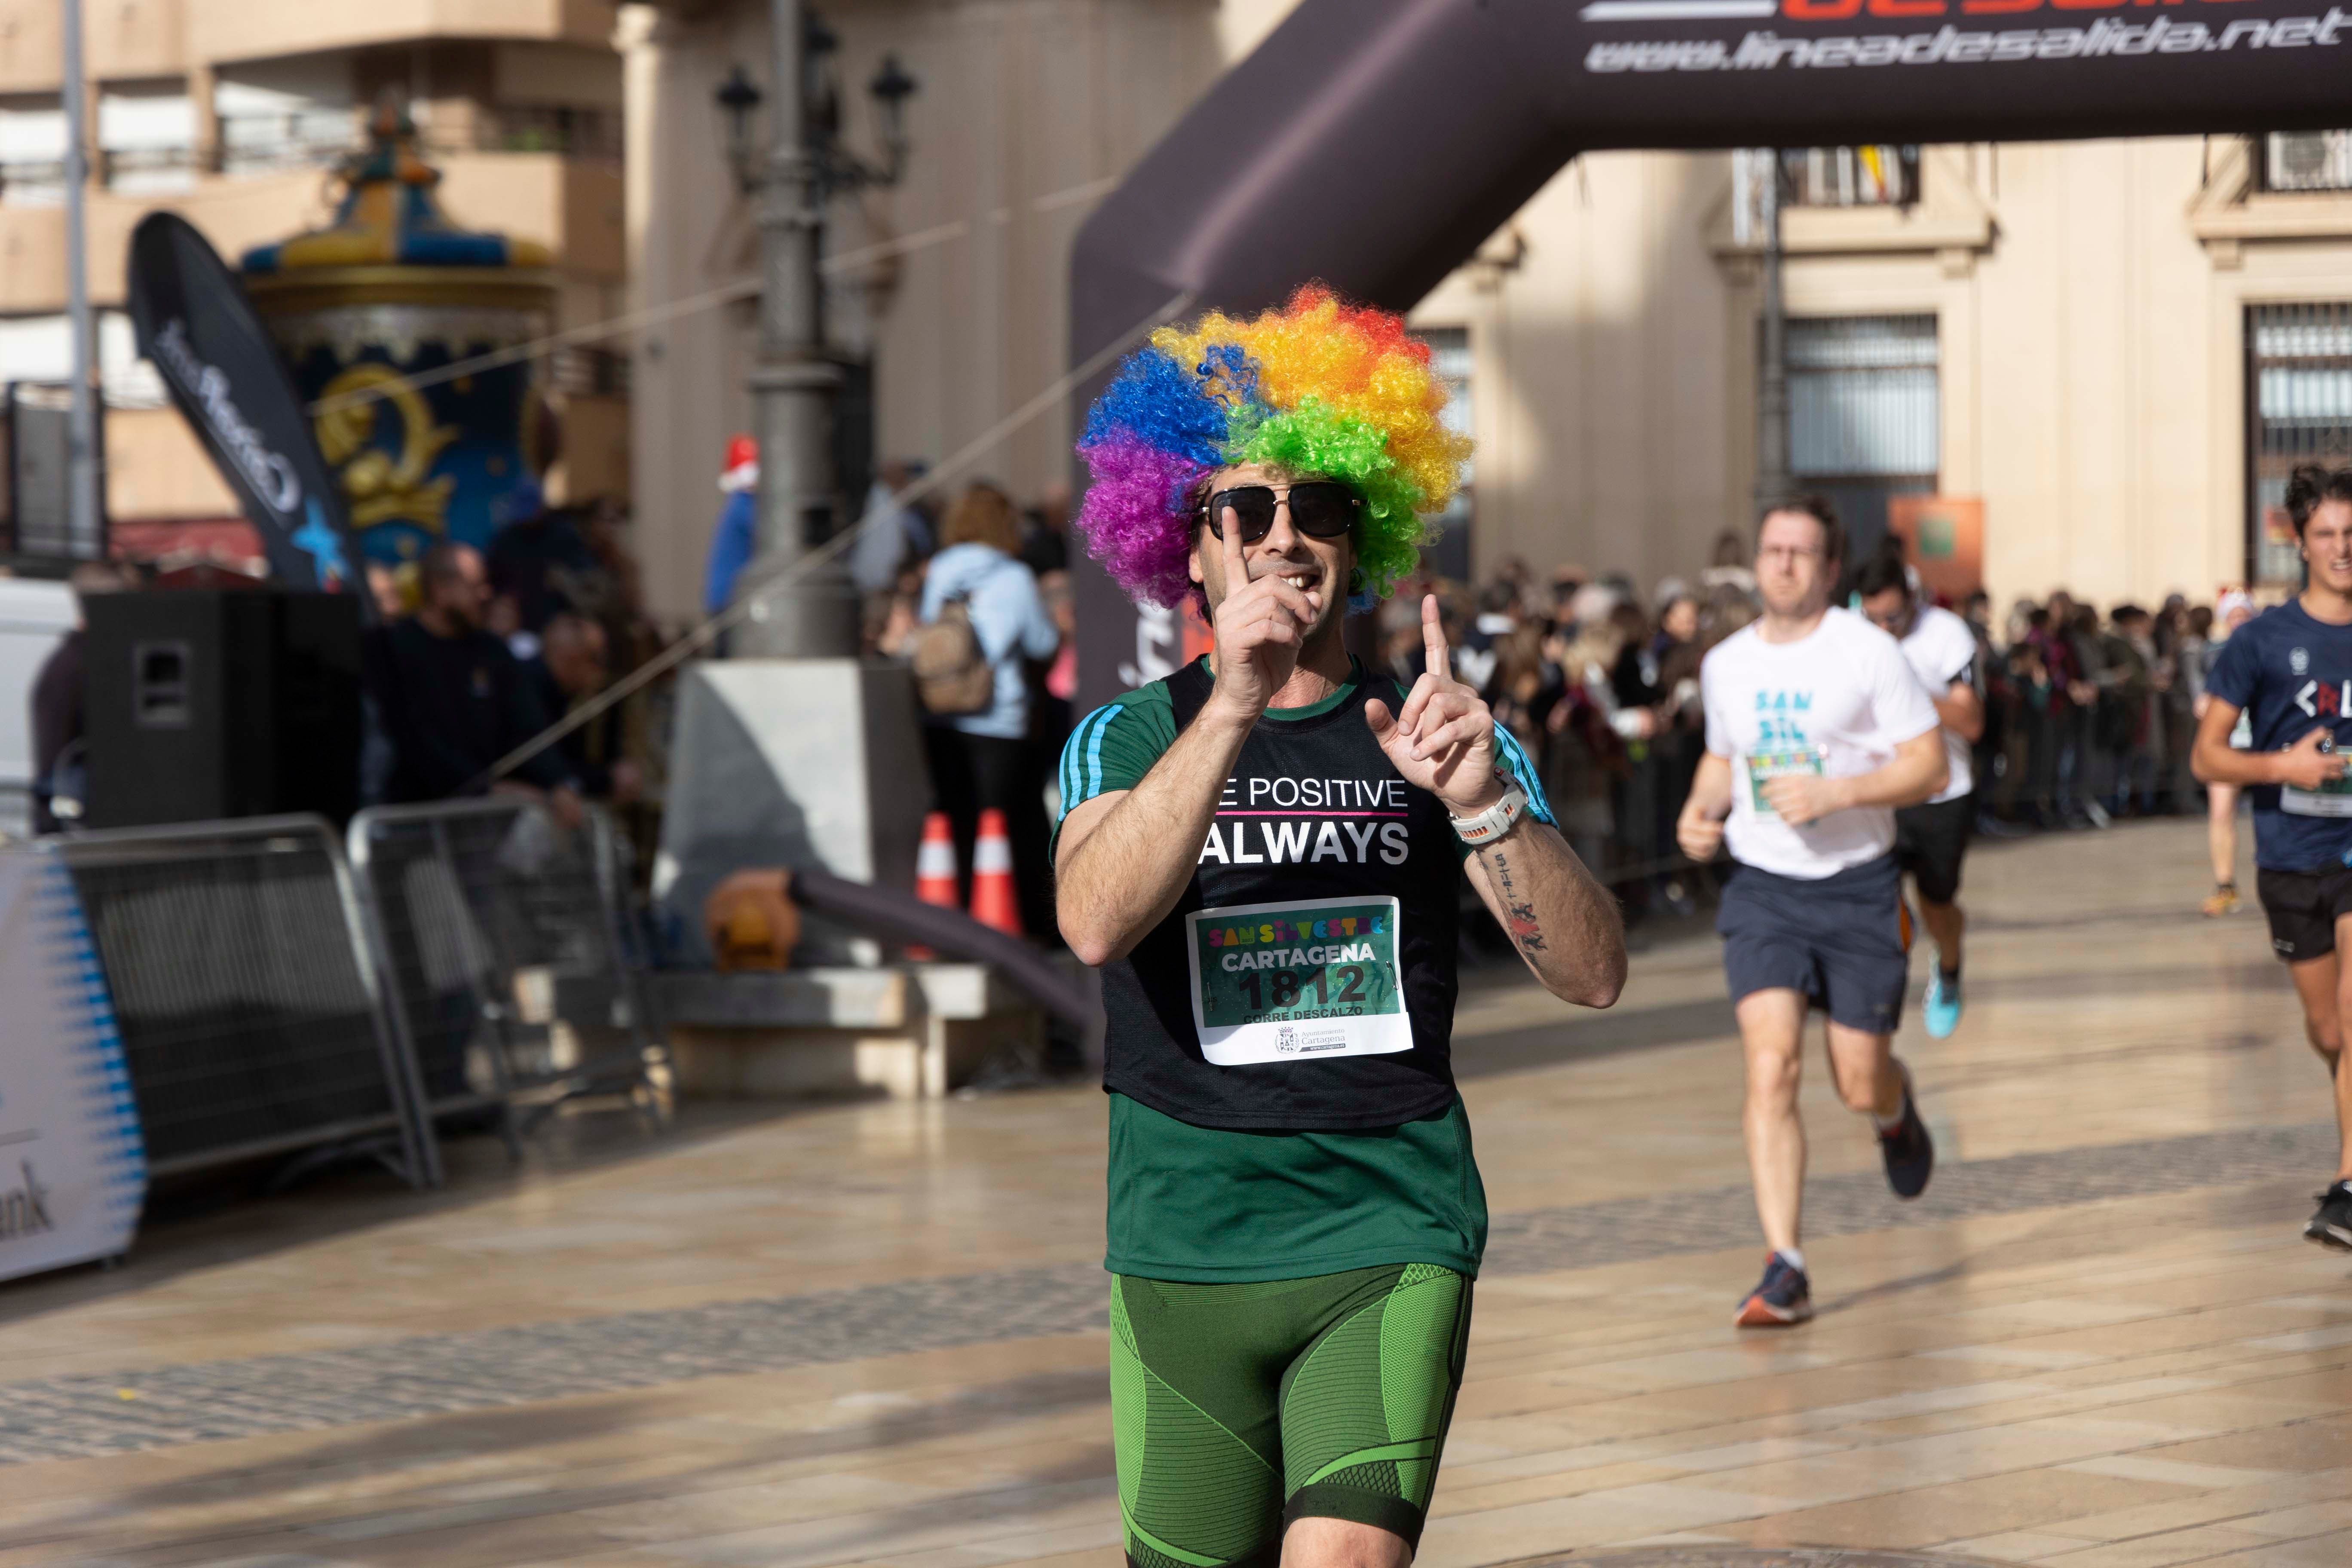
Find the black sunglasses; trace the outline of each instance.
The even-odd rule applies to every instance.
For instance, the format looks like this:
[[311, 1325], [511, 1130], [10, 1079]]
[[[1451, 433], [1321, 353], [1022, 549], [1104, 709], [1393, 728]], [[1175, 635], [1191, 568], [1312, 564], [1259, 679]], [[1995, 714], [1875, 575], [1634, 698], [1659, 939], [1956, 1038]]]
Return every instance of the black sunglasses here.
[[1202, 517], [1213, 536], [1223, 539], [1222, 518], [1229, 507], [1240, 519], [1242, 542], [1255, 544], [1271, 531], [1278, 504], [1286, 500], [1294, 528], [1300, 533], [1318, 538], [1335, 538], [1349, 532], [1363, 506], [1362, 499], [1349, 486], [1339, 481], [1315, 480], [1281, 487], [1253, 485], [1215, 491], [1202, 506]]

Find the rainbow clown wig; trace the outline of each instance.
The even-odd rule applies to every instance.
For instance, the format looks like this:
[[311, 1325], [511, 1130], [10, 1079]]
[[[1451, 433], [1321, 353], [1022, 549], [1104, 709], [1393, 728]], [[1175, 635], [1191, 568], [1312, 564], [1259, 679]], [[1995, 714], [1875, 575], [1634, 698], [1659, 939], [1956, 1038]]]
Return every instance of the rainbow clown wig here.
[[1440, 422], [1446, 392], [1431, 369], [1428, 345], [1408, 337], [1400, 316], [1344, 304], [1326, 287], [1310, 283], [1281, 308], [1242, 321], [1213, 311], [1188, 329], [1160, 328], [1125, 364], [1090, 410], [1079, 447], [1094, 479], [1076, 523], [1090, 555], [1138, 602], [1172, 606], [1192, 591], [1187, 566], [1203, 480], [1221, 468], [1253, 463], [1349, 483], [1366, 502], [1355, 541], [1356, 572], [1349, 585], [1353, 606], [1366, 609], [1415, 567], [1427, 533], [1422, 515], [1442, 510], [1454, 496], [1471, 444]]

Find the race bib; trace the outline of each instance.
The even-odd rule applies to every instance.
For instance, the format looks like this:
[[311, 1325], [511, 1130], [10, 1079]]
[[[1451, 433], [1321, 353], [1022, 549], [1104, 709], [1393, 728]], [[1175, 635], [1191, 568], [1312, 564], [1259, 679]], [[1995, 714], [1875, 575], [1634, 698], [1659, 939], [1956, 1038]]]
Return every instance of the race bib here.
[[1414, 1044], [1400, 982], [1397, 899], [1376, 897], [1261, 903], [1206, 909], [1186, 916], [1193, 1017], [1206, 1060], [1225, 1067], [1398, 1052]]
[[1787, 776], [1822, 776], [1825, 771], [1822, 752], [1818, 748], [1748, 752], [1746, 759], [1751, 790], [1751, 805], [1759, 816], [1778, 816], [1764, 794], [1764, 785], [1771, 779]]
[[2323, 817], [2352, 817], [2352, 775], [2331, 781], [2316, 790], [2307, 790], [2293, 785], [2282, 785], [2280, 808], [2284, 813]]

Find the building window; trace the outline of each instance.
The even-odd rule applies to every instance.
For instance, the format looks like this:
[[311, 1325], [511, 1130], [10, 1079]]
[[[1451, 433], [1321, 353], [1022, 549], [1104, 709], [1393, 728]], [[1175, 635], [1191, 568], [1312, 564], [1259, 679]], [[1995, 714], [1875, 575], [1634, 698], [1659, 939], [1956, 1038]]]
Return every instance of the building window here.
[[1887, 530], [1887, 501], [1893, 496], [1937, 491], [1940, 447], [1937, 321], [1933, 314], [1799, 319], [1788, 321], [1786, 341], [1791, 472], [1800, 488], [1829, 496], [1845, 524], [1853, 560], [1874, 548]]
[[2247, 557], [2250, 581], [2297, 585], [2303, 576], [2294, 532], [2282, 504], [2288, 476], [2300, 464], [2317, 462], [2332, 468], [2352, 465], [2352, 303], [2250, 306], [2247, 314], [2248, 481]]
[[214, 105], [219, 126], [219, 155], [223, 173], [231, 174], [265, 174], [293, 168], [331, 165], [361, 144], [358, 118], [348, 90], [339, 80], [249, 81], [221, 79], [215, 86]]
[[[1414, 334], [1432, 349], [1432, 370], [1448, 393], [1443, 420], [1446, 428], [1467, 438], [1474, 435], [1473, 357], [1469, 330], [1463, 327], [1435, 327], [1415, 330]], [[1475, 514], [1473, 484], [1475, 460], [1464, 463], [1459, 489], [1448, 508], [1431, 521], [1438, 538], [1423, 551], [1424, 564], [1431, 572], [1461, 582], [1472, 582], [1472, 524]]]
[[0, 96], [0, 203], [26, 205], [55, 205], [64, 202], [67, 133], [64, 111], [57, 96]]
[[2352, 190], [2352, 131], [2337, 130], [2298, 132], [2273, 132], [2261, 139], [2260, 170], [2263, 187], [2273, 192], [2290, 193]]
[[[71, 379], [71, 342], [68, 318], [62, 313], [23, 316], [0, 316], [0, 384], [24, 384], [66, 387]], [[101, 384], [107, 405], [111, 407], [141, 408], [163, 406], [168, 398], [161, 378], [152, 363], [139, 357], [132, 323], [126, 311], [102, 309], [95, 313], [96, 344]]]
[[129, 195], [169, 194], [193, 188], [195, 171], [195, 112], [183, 81], [161, 83], [110, 85], [98, 99], [98, 137], [102, 183], [107, 189]]
[[1918, 149], [1916, 145], [1868, 144], [1782, 150], [1783, 190], [1790, 205], [1809, 206], [1909, 205], [1918, 199]]

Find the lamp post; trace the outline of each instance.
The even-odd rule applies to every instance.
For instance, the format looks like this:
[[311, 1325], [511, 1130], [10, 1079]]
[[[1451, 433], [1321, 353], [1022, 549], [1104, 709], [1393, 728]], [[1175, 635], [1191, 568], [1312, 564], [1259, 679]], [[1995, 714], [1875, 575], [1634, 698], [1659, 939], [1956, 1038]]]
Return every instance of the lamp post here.
[[62, 14], [62, 96], [67, 132], [64, 164], [70, 383], [68, 390], [68, 537], [72, 553], [94, 560], [104, 553], [101, 535], [99, 412], [91, 363], [94, 352], [89, 289], [85, 210], [89, 171], [87, 153], [88, 119], [80, 0], [64, 0]]
[[[839, 39], [795, 0], [772, 0], [772, 88], [765, 95], [739, 64], [713, 95], [727, 127], [730, 163], [741, 191], [757, 201], [761, 274], [758, 363], [751, 378], [761, 458], [756, 548], [743, 583], [751, 589], [791, 567], [834, 535], [841, 504], [832, 447], [841, 369], [826, 351], [821, 262], [825, 205], [838, 191], [898, 184], [905, 165], [904, 103], [919, 85], [888, 56], [868, 89], [877, 104], [886, 163], [868, 165], [838, 146], [840, 111], [831, 68]], [[856, 652], [857, 612], [845, 567], [837, 559], [805, 574], [791, 588], [770, 596], [735, 634], [737, 652], [749, 657], [845, 657]], [[754, 150], [752, 121], [764, 98], [769, 103], [768, 143], [763, 160]]]
[[1759, 370], [1758, 384], [1758, 450], [1754, 501], [1757, 513], [1789, 500], [1791, 492], [1789, 398], [1786, 357], [1786, 312], [1782, 277], [1781, 159], [1778, 149], [1757, 150], [1757, 195], [1761, 232]]

